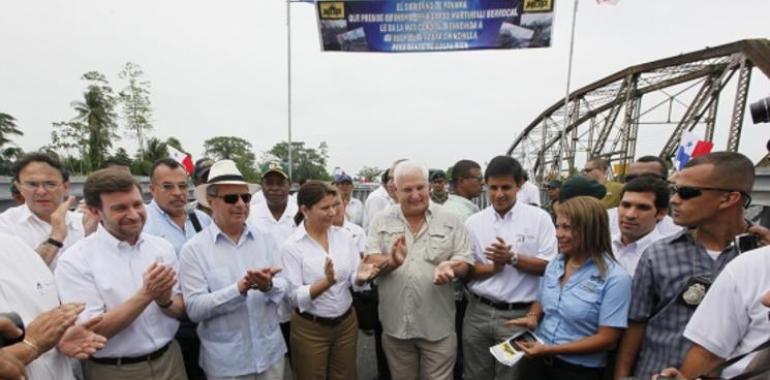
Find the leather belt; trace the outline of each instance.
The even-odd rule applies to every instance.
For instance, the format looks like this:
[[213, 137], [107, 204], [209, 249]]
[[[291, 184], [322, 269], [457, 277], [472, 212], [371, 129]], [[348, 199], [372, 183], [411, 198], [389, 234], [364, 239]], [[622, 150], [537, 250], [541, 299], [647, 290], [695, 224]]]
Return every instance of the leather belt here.
[[529, 308], [534, 302], [519, 302], [511, 303], [501, 302], [497, 302], [471, 292], [468, 292], [472, 295], [480, 302], [487, 305], [492, 307], [498, 310], [509, 311], [511, 310]]
[[324, 325], [331, 326], [336, 326], [340, 324], [344, 319], [350, 315], [352, 308], [349, 308], [346, 312], [341, 315], [337, 317], [322, 317], [314, 315], [309, 313], [303, 312], [299, 312], [299, 310], [295, 309], [296, 313], [301, 317], [308, 320]]
[[93, 357], [89, 360], [99, 364], [111, 365], [132, 364], [149, 361], [152, 361], [162, 356], [170, 347], [171, 343], [169, 343], [157, 350], [149, 354], [135, 357], [128, 357], [106, 358], [99, 358]]

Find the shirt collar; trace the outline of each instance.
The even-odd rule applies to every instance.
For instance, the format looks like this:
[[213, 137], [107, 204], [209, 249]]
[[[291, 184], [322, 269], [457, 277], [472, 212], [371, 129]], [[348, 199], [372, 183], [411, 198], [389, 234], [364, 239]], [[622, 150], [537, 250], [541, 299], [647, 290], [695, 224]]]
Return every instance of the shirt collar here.
[[[115, 248], [132, 247], [127, 241], [120, 240], [113, 235], [99, 222], [97, 229], [94, 233], [95, 238]], [[144, 241], [144, 233], [140, 233], [140, 235], [136, 243], [133, 247], [140, 248]]]
[[[224, 233], [221, 230], [218, 226], [213, 220], [209, 227], [211, 230], [211, 238], [213, 243], [216, 243], [218, 238], [221, 236], [224, 238], [229, 239], [229, 237]], [[253, 239], [254, 237], [251, 226], [247, 221], [244, 225], [244, 227], [239, 239], [238, 244], [242, 241], [244, 237]]]
[[503, 220], [506, 221], [512, 221], [514, 214], [517, 214], [521, 208], [520, 203], [522, 202], [516, 201], [511, 209], [507, 211], [505, 215], [502, 216], [495, 210], [493, 204], [488, 207], [493, 215], [494, 220], [497, 221]]
[[256, 206], [252, 205], [251, 211], [256, 212], [256, 218], [262, 218], [269, 219], [274, 222], [279, 223], [285, 220], [289, 219], [293, 219], [294, 215], [297, 209], [294, 207], [296, 204], [290, 195], [287, 200], [287, 204], [285, 209], [283, 213], [279, 219], [275, 220], [270, 210], [266, 200], [262, 201]]

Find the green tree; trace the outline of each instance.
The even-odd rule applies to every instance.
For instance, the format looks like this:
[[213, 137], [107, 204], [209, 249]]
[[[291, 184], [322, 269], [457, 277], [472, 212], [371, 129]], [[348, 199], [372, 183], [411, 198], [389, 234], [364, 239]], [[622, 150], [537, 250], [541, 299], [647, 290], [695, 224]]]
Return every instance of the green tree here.
[[123, 147], [119, 147], [114, 154], [109, 157], [114, 161], [122, 165], [129, 166], [129, 167], [132, 165], [133, 161], [128, 154], [128, 152]]
[[[144, 149], [145, 153], [145, 161], [152, 163], [160, 159], [167, 158], [169, 157], [169, 153], [167, 147], [167, 143], [162, 141], [155, 137], [151, 137], [146, 141], [146, 145]], [[141, 161], [141, 154], [139, 157]]]
[[231, 136], [217, 136], [204, 141], [204, 155], [215, 160], [229, 159], [233, 160], [238, 168], [247, 180], [254, 182], [259, 181], [259, 175], [256, 170], [255, 157], [251, 143], [242, 138]]
[[[326, 169], [328, 158], [328, 146], [325, 142], [321, 142], [317, 148], [313, 148], [305, 147], [305, 142], [292, 142], [292, 181], [299, 181], [303, 179], [328, 180], [332, 179]], [[271, 154], [288, 163], [288, 142], [280, 142], [273, 146], [269, 152]]]
[[173, 137], [170, 137], [165, 140], [166, 145], [174, 148], [182, 152], [188, 153], [187, 152], [184, 148], [183, 148], [181, 143], [177, 138]]
[[144, 157], [145, 140], [144, 136], [153, 129], [152, 122], [152, 110], [150, 98], [150, 82], [143, 79], [144, 73], [140, 65], [128, 61], [123, 67], [119, 74], [119, 78], [128, 81], [127, 85], [119, 93], [119, 100], [122, 107], [122, 115], [126, 122], [127, 134], [136, 137], [139, 147], [139, 157], [141, 161]]
[[23, 136], [23, 132], [17, 127], [15, 118], [9, 114], [0, 112], [0, 147], [1, 147], [11, 142], [10, 135]]
[[381, 174], [382, 174], [383, 170], [378, 167], [374, 167], [364, 166], [359, 171], [357, 175], [360, 179], [365, 180], [371, 182], [379, 182]]
[[70, 121], [53, 123], [54, 127], [52, 134], [52, 144], [55, 148], [67, 150], [76, 149], [84, 160], [86, 164], [85, 171], [90, 172], [99, 167], [106, 156], [114, 141], [118, 139], [115, 108], [116, 99], [112, 89], [104, 76], [100, 73], [93, 71], [85, 73], [81, 78], [88, 83], [82, 101], [75, 101], [71, 103], [77, 115]]

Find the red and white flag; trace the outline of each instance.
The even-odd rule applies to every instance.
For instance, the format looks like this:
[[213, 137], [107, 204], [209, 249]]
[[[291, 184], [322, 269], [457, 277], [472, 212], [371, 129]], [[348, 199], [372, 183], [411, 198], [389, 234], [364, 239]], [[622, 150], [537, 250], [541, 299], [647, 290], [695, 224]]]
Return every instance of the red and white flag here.
[[692, 132], [686, 131], [682, 133], [679, 147], [676, 153], [675, 158], [677, 162], [677, 170], [682, 170], [687, 163], [693, 158], [710, 153], [714, 145], [711, 141], [701, 140], [699, 136]]
[[171, 158], [180, 163], [185, 169], [189, 176], [193, 170], [193, 163], [191, 155], [182, 152], [178, 150], [170, 145], [166, 145]]

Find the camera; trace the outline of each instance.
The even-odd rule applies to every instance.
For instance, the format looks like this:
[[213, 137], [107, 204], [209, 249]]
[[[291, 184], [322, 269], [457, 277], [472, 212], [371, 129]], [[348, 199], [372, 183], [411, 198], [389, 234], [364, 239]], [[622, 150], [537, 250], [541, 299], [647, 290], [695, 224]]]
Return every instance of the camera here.
[[736, 249], [738, 253], [743, 253], [755, 249], [759, 247], [759, 238], [755, 235], [747, 233], [736, 235], [734, 244]]
[[766, 123], [770, 122], [770, 96], [769, 96], [749, 105], [750, 111], [753, 123], [756, 124], [762, 123]]
[[12, 345], [23, 341], [25, 334], [24, 322], [21, 318], [18, 313], [14, 312], [10, 312], [6, 313], [0, 313], [0, 318], [6, 318], [10, 320], [18, 328], [23, 332], [19, 337], [11, 339], [4, 336], [0, 333], [0, 348], [3, 347]]

